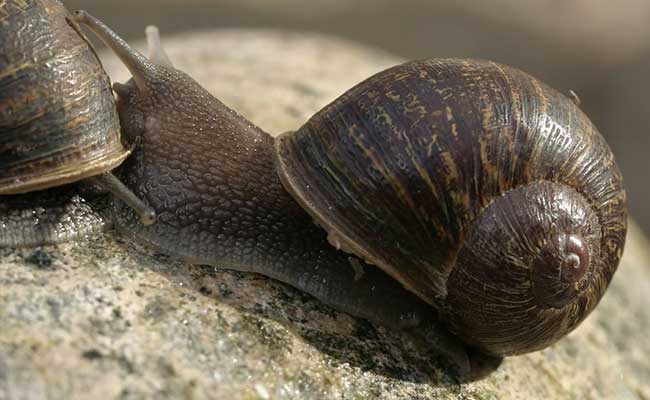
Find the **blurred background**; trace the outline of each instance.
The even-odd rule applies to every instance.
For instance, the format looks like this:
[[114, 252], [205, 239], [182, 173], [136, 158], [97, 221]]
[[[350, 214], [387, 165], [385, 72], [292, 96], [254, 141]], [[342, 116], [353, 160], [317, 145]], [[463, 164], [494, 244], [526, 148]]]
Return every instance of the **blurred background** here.
[[515, 66], [528, 72], [564, 93], [574, 90], [582, 100], [581, 106], [608, 140], [624, 173], [631, 214], [650, 234], [650, 189], [646, 183], [650, 177], [650, 110], [650, 0], [528, 0], [398, 0], [110, 0], [62, 0], [71, 10], [83, 8], [96, 15], [128, 40], [141, 39], [145, 25], [154, 24], [160, 27], [163, 35], [195, 29], [262, 27], [317, 32], [340, 37], [378, 47], [409, 59], [437, 57], [462, 57], [485, 58]]

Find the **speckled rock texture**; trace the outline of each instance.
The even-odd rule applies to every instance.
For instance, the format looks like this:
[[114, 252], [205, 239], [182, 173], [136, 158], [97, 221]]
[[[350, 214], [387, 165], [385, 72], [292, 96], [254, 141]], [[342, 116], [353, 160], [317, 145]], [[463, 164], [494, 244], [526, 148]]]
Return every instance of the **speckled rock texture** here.
[[[591, 317], [567, 338], [542, 352], [507, 359], [495, 373], [478, 382], [458, 384], [437, 358], [409, 338], [337, 312], [298, 291], [264, 277], [183, 263], [126, 241], [114, 232], [74, 243], [36, 249], [0, 250], [0, 399], [130, 399], [153, 398], [222, 399], [404, 399], [503, 399], [650, 399], [650, 341], [646, 339], [650, 326], [647, 295], [650, 290], [650, 245], [632, 223], [624, 259], [608, 293]], [[298, 33], [228, 30], [162, 37], [171, 59], [224, 102], [273, 134], [296, 128], [314, 112], [366, 76], [401, 61], [387, 54], [339, 40]], [[115, 60], [102, 53], [106, 69], [117, 82], [127, 76]]]

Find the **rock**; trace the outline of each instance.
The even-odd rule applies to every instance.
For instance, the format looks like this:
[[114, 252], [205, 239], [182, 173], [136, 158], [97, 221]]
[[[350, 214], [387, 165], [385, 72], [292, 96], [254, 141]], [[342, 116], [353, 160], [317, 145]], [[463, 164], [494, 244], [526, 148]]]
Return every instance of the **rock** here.
[[[650, 288], [649, 244], [632, 223], [625, 255], [611, 288], [596, 311], [571, 335], [545, 351], [507, 359], [495, 373], [477, 383], [457, 384], [444, 369], [445, 364], [407, 337], [330, 309], [309, 296], [260, 276], [182, 263], [123, 240], [115, 233], [67, 244], [36, 249], [0, 250], [0, 399], [161, 398], [287, 399], [355, 398], [525, 398], [529, 399], [594, 398], [650, 398], [650, 367], [648, 363], [650, 318], [645, 302]], [[226, 103], [272, 133], [295, 129], [310, 115], [358, 81], [400, 60], [387, 54], [350, 43], [307, 34], [233, 30], [187, 34], [163, 39], [173, 61]], [[116, 61], [102, 54], [107, 69], [114, 77], [121, 77]]]

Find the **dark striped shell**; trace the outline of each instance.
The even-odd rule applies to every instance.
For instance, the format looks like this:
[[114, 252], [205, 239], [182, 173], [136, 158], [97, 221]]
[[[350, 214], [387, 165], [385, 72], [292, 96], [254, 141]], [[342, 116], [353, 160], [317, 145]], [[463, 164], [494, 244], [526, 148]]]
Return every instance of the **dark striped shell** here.
[[487, 61], [443, 59], [411, 62], [382, 72], [356, 86], [315, 115], [298, 131], [281, 136], [276, 144], [279, 176], [288, 190], [329, 233], [330, 242], [378, 266], [437, 309], [452, 331], [469, 343], [489, 353], [505, 355], [522, 353], [546, 347], [576, 327], [598, 303], [616, 270], [623, 249], [626, 230], [625, 190], [611, 151], [594, 126], [572, 101], [522, 71]]
[[68, 19], [69, 15], [61, 3], [54, 0], [7, 0], [0, 2], [0, 194], [20, 193], [59, 185], [110, 170], [120, 164], [129, 153], [120, 142], [119, 122], [109, 80], [91, 46]]

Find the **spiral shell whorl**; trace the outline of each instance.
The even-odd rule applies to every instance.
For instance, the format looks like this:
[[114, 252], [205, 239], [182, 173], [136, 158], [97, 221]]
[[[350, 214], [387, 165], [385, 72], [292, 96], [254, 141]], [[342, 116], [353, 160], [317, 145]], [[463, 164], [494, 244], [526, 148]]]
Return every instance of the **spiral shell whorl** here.
[[[596, 128], [572, 101], [522, 71], [488, 61], [443, 59], [411, 62], [386, 70], [355, 86], [309, 120], [300, 130], [281, 136], [276, 143], [278, 173], [285, 187], [344, 248], [378, 267], [447, 316], [451, 329], [470, 343], [491, 353], [510, 354], [535, 350], [548, 345], [575, 327], [599, 301], [618, 265], [622, 253], [626, 229], [625, 193], [620, 172], [609, 148]], [[489, 273], [458, 268], [458, 263], [471, 256], [469, 241], [480, 241], [480, 223], [494, 212], [488, 209], [509, 199], [511, 195], [522, 197], [513, 214], [524, 209], [540, 223], [534, 232], [504, 229], [515, 237], [496, 240], [487, 231], [484, 247], [498, 253], [506, 241], [527, 251], [511, 254], [502, 250], [503, 264], [516, 267], [499, 269], [497, 259], [475, 261], [493, 266]], [[528, 307], [507, 320], [495, 318], [507, 312], [490, 308], [499, 301], [489, 297], [505, 295], [504, 308], [521, 303]], [[512, 274], [514, 288], [500, 287], [499, 273]], [[470, 278], [482, 281], [457, 292]], [[559, 264], [579, 268], [563, 272]], [[528, 234], [535, 234], [535, 244], [529, 243]], [[508, 300], [511, 291], [518, 291], [518, 296]], [[579, 221], [589, 221], [587, 232]], [[538, 328], [540, 317], [549, 321]], [[476, 300], [467, 291], [476, 291]], [[522, 200], [532, 194], [532, 202]], [[501, 215], [508, 222], [508, 212]], [[491, 324], [488, 315], [495, 317]]]
[[597, 216], [583, 196], [568, 186], [543, 181], [522, 186], [507, 192], [490, 204], [476, 220], [473, 228], [468, 233], [458, 254], [455, 266], [448, 280], [448, 295], [445, 300], [446, 318], [452, 330], [468, 342], [487, 352], [501, 355], [522, 353], [543, 348], [566, 334], [585, 318], [597, 303], [607, 285], [607, 271], [602, 264], [600, 254], [601, 231]]

